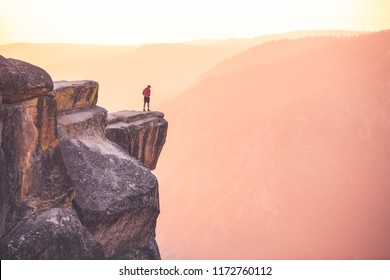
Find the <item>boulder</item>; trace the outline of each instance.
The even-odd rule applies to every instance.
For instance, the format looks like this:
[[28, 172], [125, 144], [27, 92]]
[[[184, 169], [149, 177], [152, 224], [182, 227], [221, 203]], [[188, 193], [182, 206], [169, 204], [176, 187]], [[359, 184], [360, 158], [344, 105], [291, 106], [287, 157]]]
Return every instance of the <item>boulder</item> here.
[[105, 136], [105, 131], [107, 124], [107, 110], [97, 106], [93, 106], [95, 107], [81, 109], [76, 111], [67, 111], [59, 114], [58, 119], [58, 129], [60, 137], [64, 138], [94, 140], [95, 139], [103, 139]]
[[86, 81], [56, 81], [54, 84], [54, 90], [49, 94], [55, 97], [57, 104], [57, 108], [58, 112], [62, 112], [70, 110], [86, 108], [96, 105], [98, 98], [98, 94], [99, 84], [94, 81], [84, 80]]
[[3, 104], [3, 115], [2, 147], [4, 154], [5, 181], [1, 186], [0, 192], [2, 197], [0, 211], [1, 222], [0, 229], [2, 230], [1, 234], [15, 226], [21, 220], [27, 218], [36, 212], [44, 210], [68, 203], [74, 198], [74, 190], [69, 176], [66, 171], [61, 152], [57, 135], [56, 102], [51, 96], [43, 96], [12, 104]]
[[134, 157], [141, 161], [146, 167], [152, 170], [156, 168], [158, 159], [166, 140], [168, 125], [167, 121], [164, 118], [164, 114], [160, 112], [148, 112], [126, 111], [121, 111], [108, 115], [108, 126], [106, 130], [106, 138], [118, 144], [128, 152], [130, 156]]
[[34, 215], [22, 221], [0, 238], [0, 258], [3, 259], [98, 259], [104, 259], [104, 254], [101, 246], [86, 229], [80, 222], [74, 209], [70, 206], [55, 208]]
[[20, 101], [47, 94], [49, 92], [53, 90], [53, 82], [49, 74], [43, 69], [29, 63], [10, 58], [8, 59], [0, 55], [0, 91], [3, 97], [3, 103], [11, 103]]
[[[76, 192], [73, 204], [82, 222], [99, 242], [103, 245], [104, 251], [107, 258], [120, 259], [130, 255], [142, 258], [148, 256], [158, 260], [160, 256], [155, 241], [155, 234], [156, 220], [159, 213], [158, 184], [154, 175], [146, 168], [140, 165], [136, 159], [132, 158], [114, 144], [107, 140], [95, 141], [62, 138], [61, 147], [68, 172], [72, 179]], [[137, 254], [133, 252], [142, 252]]]

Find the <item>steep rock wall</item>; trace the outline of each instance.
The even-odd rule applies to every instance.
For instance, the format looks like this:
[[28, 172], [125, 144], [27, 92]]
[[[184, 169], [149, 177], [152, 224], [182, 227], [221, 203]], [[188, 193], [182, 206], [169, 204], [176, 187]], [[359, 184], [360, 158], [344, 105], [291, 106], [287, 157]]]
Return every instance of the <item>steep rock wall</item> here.
[[[64, 164], [57, 134], [57, 112], [56, 103], [53, 97], [46, 95], [54, 88], [50, 77], [44, 70], [32, 65], [21, 61], [9, 60], [0, 57], [0, 67], [1, 79], [0, 92], [7, 104], [3, 104], [1, 115], [2, 128], [0, 160], [2, 173], [0, 191], [1, 195], [0, 206], [0, 259], [43, 259], [50, 258], [57, 259], [100, 258], [104, 257], [102, 247], [81, 224], [79, 220], [70, 207], [74, 196], [74, 189]], [[54, 214], [53, 209], [64, 209], [58, 211]], [[55, 227], [50, 227], [55, 218]]]
[[[53, 83], [50, 77], [43, 69], [21, 61], [0, 57], [0, 113], [0, 249], [0, 259], [159, 259], [160, 255], [155, 238], [156, 220], [159, 214], [158, 182], [154, 175], [139, 161], [131, 156], [118, 145], [106, 139], [107, 111], [103, 108], [96, 106], [99, 84], [93, 81], [59, 82]], [[165, 143], [165, 136], [159, 141]]]
[[[137, 160], [126, 153], [118, 146], [105, 138], [105, 132], [107, 124], [107, 110], [85, 101], [86, 106], [59, 111], [58, 126], [61, 142], [61, 147], [64, 157], [64, 161], [76, 191], [76, 195], [73, 204], [82, 222], [102, 245], [107, 258], [122, 259], [128, 258], [143, 259], [160, 259], [160, 254], [155, 239], [156, 220], [159, 213], [158, 184], [154, 175]], [[89, 96], [83, 93], [86, 89], [81, 82], [62, 83], [63, 89], [76, 95]], [[61, 92], [62, 88], [58, 87], [57, 93]]]
[[9, 230], [25, 217], [29, 216], [39, 210], [47, 209], [70, 202], [74, 195], [70, 178], [66, 172], [57, 138], [56, 123], [56, 106], [53, 98], [43, 96], [12, 104], [8, 104], [3, 107], [3, 118], [4, 125], [2, 146], [7, 164], [6, 169], [6, 181], [7, 189], [3, 189], [5, 203], [1, 214], [5, 220], [4, 230]]

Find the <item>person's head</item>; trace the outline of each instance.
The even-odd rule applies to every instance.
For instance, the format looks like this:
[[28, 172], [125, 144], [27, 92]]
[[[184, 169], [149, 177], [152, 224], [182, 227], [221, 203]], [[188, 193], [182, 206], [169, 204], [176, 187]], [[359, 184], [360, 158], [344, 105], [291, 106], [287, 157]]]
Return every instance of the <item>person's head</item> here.
[[148, 84], [148, 88], [151, 88], [150, 84], [149, 86]]

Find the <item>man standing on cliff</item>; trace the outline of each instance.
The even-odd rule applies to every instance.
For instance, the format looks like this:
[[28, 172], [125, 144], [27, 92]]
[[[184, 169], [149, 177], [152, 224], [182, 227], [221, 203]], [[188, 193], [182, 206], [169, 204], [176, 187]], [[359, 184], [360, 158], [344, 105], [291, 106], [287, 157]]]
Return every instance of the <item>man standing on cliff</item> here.
[[143, 91], [144, 100], [143, 111], [145, 111], [145, 104], [147, 104], [147, 108], [149, 112], [150, 111], [149, 107], [150, 101], [151, 90], [151, 86], [149, 84]]

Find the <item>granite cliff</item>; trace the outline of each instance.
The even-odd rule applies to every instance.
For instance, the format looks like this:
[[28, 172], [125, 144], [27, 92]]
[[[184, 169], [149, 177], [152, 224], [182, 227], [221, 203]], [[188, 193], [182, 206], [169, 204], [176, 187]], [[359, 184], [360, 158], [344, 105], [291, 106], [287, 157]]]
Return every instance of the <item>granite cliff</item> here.
[[0, 166], [0, 259], [161, 259], [155, 236], [156, 221], [159, 213], [158, 181], [150, 170], [155, 168], [167, 134], [167, 124], [162, 113], [156, 112], [146, 113], [131, 111], [124, 111], [112, 114], [97, 105], [99, 84], [93, 81], [54, 82], [45, 70], [25, 62], [0, 56]]

